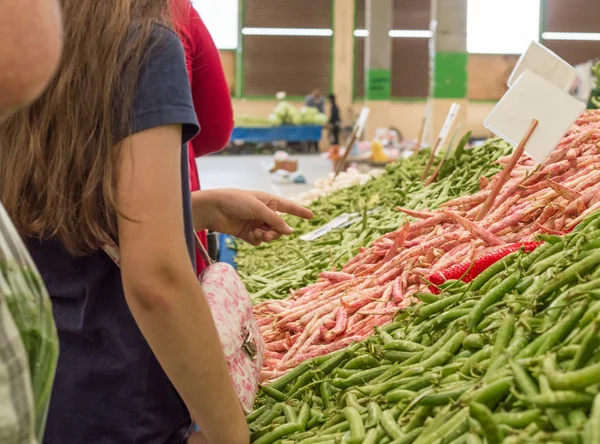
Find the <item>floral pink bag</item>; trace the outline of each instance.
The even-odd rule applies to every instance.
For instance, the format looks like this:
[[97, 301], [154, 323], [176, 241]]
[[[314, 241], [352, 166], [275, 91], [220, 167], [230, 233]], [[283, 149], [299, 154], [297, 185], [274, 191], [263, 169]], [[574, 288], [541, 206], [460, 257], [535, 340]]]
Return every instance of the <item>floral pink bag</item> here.
[[[208, 265], [200, 277], [202, 289], [211, 310], [235, 389], [245, 412], [249, 413], [252, 411], [262, 367], [265, 345], [253, 315], [251, 299], [244, 285], [233, 267], [225, 263], [214, 263], [196, 236], [197, 247]], [[108, 256], [120, 267], [120, 255], [118, 246], [109, 240], [103, 247]]]

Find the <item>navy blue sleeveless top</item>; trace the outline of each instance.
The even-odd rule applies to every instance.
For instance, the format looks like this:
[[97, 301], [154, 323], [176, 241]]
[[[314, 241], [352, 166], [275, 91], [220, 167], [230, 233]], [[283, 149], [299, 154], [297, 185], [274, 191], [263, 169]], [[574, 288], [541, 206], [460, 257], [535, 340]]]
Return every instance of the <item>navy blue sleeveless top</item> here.
[[[56, 239], [41, 240], [29, 240], [27, 244], [50, 293], [60, 340], [60, 355], [44, 443], [49, 444], [142, 444], [184, 443], [192, 423], [188, 412], [139, 330], [125, 301], [119, 268], [100, 250], [86, 257], [72, 257]], [[191, 262], [193, 266], [193, 231], [186, 143], [197, 133], [198, 126], [192, 102], [183, 48], [176, 34], [163, 27], [157, 27], [157, 41], [140, 74], [134, 107], [133, 125], [130, 134], [169, 124], [183, 124], [183, 135], [181, 155], [182, 195], [184, 206], [184, 227]]]

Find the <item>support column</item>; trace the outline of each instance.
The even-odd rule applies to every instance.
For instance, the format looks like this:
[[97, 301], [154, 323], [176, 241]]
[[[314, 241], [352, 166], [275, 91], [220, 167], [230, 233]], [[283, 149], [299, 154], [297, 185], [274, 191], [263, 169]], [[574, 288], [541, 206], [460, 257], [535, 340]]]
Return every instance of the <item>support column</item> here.
[[333, 92], [337, 98], [338, 106], [342, 115], [342, 120], [347, 123], [350, 119], [353, 97], [353, 67], [354, 59], [353, 36], [355, 17], [355, 7], [353, 1], [343, 0], [334, 0], [334, 18], [333, 66]]
[[389, 33], [392, 27], [393, 7], [393, 0], [366, 0], [366, 22], [368, 33], [365, 43], [365, 97], [366, 105], [372, 109], [366, 134], [368, 138], [374, 137], [376, 127], [388, 127], [390, 123], [391, 105], [391, 80], [392, 42]]
[[467, 98], [468, 77], [467, 28], [467, 0], [432, 0], [432, 22], [431, 26], [433, 33], [430, 49], [431, 66], [430, 71], [430, 101], [432, 121], [430, 125], [430, 144], [436, 138], [443, 124], [452, 102], [458, 102], [461, 106], [461, 112], [457, 119], [457, 123], [465, 123], [468, 103]]

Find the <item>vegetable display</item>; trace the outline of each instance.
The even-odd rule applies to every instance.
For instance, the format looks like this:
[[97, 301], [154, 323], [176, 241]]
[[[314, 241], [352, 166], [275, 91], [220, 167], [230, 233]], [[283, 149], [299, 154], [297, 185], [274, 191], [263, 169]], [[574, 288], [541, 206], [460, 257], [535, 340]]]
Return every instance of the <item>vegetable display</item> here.
[[[479, 189], [480, 177], [487, 178], [499, 171], [500, 167], [494, 163], [499, 157], [509, 153], [509, 145], [497, 139], [492, 139], [482, 146], [469, 150], [457, 150], [448, 161], [437, 182], [425, 187], [419, 178], [430, 151], [423, 150], [420, 155], [396, 163], [386, 168], [386, 173], [363, 184], [343, 189], [316, 201], [310, 207], [317, 216], [311, 222], [290, 218], [286, 220], [295, 230], [293, 235], [275, 243], [255, 248], [242, 243], [237, 243], [238, 254], [236, 258], [238, 269], [247, 287], [257, 302], [270, 299], [281, 299], [290, 295], [290, 290], [301, 288], [315, 281], [321, 272], [340, 268], [361, 251], [361, 248], [371, 244], [382, 235], [396, 229], [405, 222], [406, 216], [395, 211], [398, 205], [411, 209], [434, 208], [449, 200], [475, 192]], [[299, 237], [318, 228], [344, 213], [357, 213], [354, 224], [330, 232], [310, 244]]]
[[[51, 302], [41, 278], [31, 258], [3, 207], [0, 204], [0, 302], [5, 300], [29, 357], [29, 372], [31, 377], [34, 400], [35, 422], [35, 432], [38, 442], [42, 441], [58, 357], [58, 338], [52, 311]], [[15, 371], [19, 371], [15, 363]]]
[[253, 442], [259, 444], [282, 443], [501, 443], [543, 442], [600, 443], [600, 293], [600, 211], [589, 214], [569, 235], [544, 237], [544, 243], [529, 254], [524, 251], [525, 246], [495, 262], [494, 273], [481, 273], [469, 283], [454, 280], [443, 283], [440, 296], [427, 293], [416, 295], [423, 303], [413, 305], [399, 314], [393, 322], [377, 329], [376, 335], [334, 353], [301, 362], [290, 372], [262, 388], [255, 411], [248, 416]]
[[[428, 290], [429, 276], [466, 261], [471, 262], [516, 242], [534, 241], [534, 234], [561, 234], [575, 227], [584, 217], [600, 207], [600, 158], [596, 144], [600, 137], [600, 113], [589, 113], [581, 117], [545, 162], [537, 167], [529, 157], [523, 156], [487, 216], [477, 223], [474, 219], [499, 174], [490, 180], [482, 178], [480, 192], [444, 203], [441, 209], [430, 211], [416, 211], [402, 207], [401, 211], [416, 219], [401, 225], [399, 229], [383, 235], [353, 258], [340, 271], [324, 272], [316, 283], [292, 292], [287, 300], [267, 301], [257, 305], [255, 311], [267, 348], [263, 376], [265, 380], [277, 378], [304, 361], [342, 348], [373, 333], [373, 328], [388, 323], [398, 311], [410, 305], [413, 297]], [[498, 269], [494, 265], [473, 280], [471, 285], [478, 290], [481, 280]], [[358, 229], [373, 235], [370, 221], [364, 216], [362, 225]], [[453, 181], [444, 181], [442, 172], [441, 181], [424, 190], [428, 191], [436, 186], [452, 187]], [[297, 251], [309, 265], [308, 252]], [[453, 302], [446, 298], [439, 303], [445, 308]], [[513, 275], [505, 281], [517, 283]], [[451, 173], [463, 176], [458, 168]], [[469, 173], [471, 180], [480, 178]]]
[[318, 109], [313, 107], [302, 107], [300, 110], [288, 102], [282, 100], [276, 107], [273, 113], [269, 115], [268, 120], [269, 124], [273, 126], [290, 125], [310, 125], [323, 126], [328, 123], [327, 115], [320, 113]]

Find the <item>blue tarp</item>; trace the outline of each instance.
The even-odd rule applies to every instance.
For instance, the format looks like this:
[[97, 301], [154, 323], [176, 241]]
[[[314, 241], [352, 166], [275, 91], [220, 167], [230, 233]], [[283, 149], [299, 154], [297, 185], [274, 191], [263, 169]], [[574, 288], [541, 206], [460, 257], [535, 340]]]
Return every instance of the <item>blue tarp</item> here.
[[247, 143], [265, 143], [281, 141], [292, 142], [319, 142], [322, 137], [322, 126], [281, 126], [279, 127], [238, 127], [234, 128], [231, 138], [232, 143], [241, 141]]
[[230, 243], [226, 240], [230, 239], [232, 242], [233, 238], [229, 235], [219, 234], [218, 240], [219, 242], [219, 253], [218, 261], [227, 263], [231, 265], [236, 269], [235, 258], [237, 252], [229, 247]]

